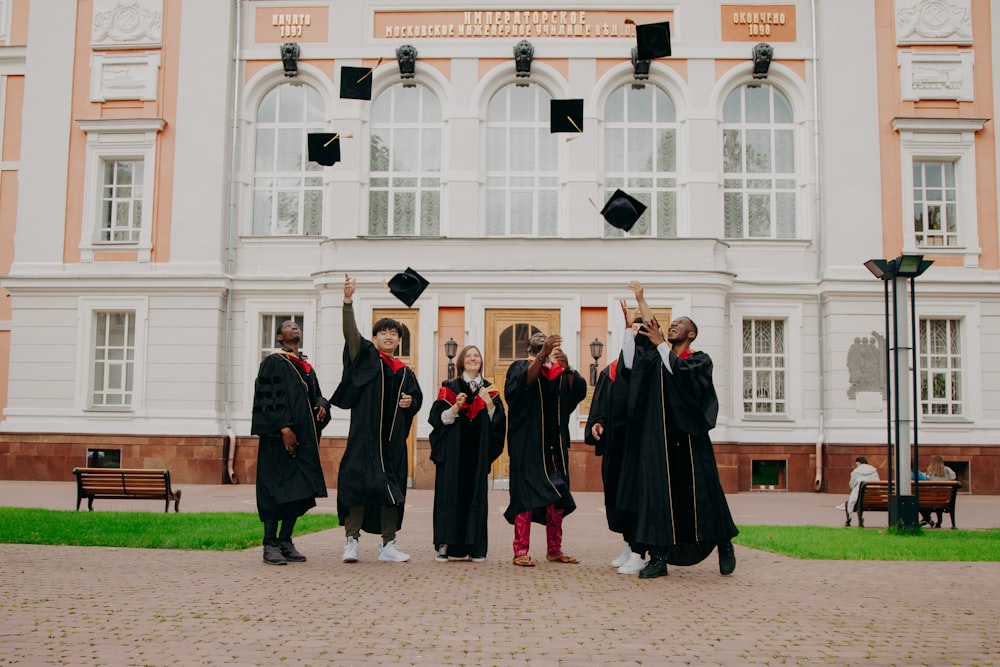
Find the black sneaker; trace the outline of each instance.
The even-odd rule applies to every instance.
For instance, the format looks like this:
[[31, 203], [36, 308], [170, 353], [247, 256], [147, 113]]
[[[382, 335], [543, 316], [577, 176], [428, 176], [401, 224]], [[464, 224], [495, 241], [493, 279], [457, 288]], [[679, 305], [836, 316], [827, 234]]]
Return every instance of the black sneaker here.
[[286, 565], [286, 559], [282, 554], [281, 550], [277, 544], [264, 544], [263, 549], [263, 561], [268, 564], [275, 565]]
[[638, 574], [639, 579], [646, 579], [660, 577], [668, 575], [667, 567], [667, 563], [665, 559], [653, 557]]
[[307, 560], [306, 556], [297, 550], [291, 540], [281, 540], [277, 543], [281, 554], [285, 559], [286, 561], [295, 562], [304, 562]]
[[730, 575], [735, 571], [736, 565], [736, 560], [734, 548], [731, 542], [718, 544], [719, 565], [720, 573], [725, 576]]

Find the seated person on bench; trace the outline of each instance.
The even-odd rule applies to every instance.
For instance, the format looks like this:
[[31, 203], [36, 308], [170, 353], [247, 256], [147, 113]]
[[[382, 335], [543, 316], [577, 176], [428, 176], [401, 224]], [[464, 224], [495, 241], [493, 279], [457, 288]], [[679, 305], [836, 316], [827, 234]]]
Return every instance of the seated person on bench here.
[[[926, 473], [927, 479], [934, 480], [938, 480], [953, 481], [957, 479], [956, 473], [949, 467], [944, 465], [943, 458], [939, 455], [933, 455], [930, 460]], [[937, 518], [936, 524], [932, 519], [931, 514], [931, 510], [921, 510], [921, 525], [927, 525], [933, 528], [940, 528], [942, 524], [942, 520], [943, 510], [936, 510]]]
[[844, 509], [848, 516], [854, 511], [860, 492], [860, 483], [863, 481], [875, 481], [879, 480], [879, 475], [877, 469], [868, 463], [866, 457], [862, 456], [858, 456], [855, 460], [854, 465], [854, 469], [851, 473], [849, 484], [851, 491], [850, 495], [845, 504], [838, 505], [836, 509]]

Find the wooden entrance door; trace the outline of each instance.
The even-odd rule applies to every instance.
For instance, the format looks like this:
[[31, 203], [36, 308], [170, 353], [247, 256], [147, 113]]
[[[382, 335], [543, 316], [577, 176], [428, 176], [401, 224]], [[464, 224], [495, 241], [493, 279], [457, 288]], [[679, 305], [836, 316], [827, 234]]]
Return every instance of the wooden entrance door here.
[[[395, 356], [405, 363], [419, 378], [418, 359], [419, 310], [403, 309], [375, 308], [372, 313], [372, 325], [381, 318], [388, 317], [400, 322], [403, 328], [403, 334]], [[414, 471], [416, 430], [416, 419], [414, 419], [407, 440], [407, 472], [408, 486], [412, 487]], [[361, 331], [363, 336], [369, 332]], [[426, 395], [423, 401], [427, 401]]]
[[[507, 371], [512, 362], [528, 357], [527, 345], [531, 335], [539, 331], [546, 334], [559, 333], [560, 314], [558, 310], [540, 309], [487, 309], [485, 313], [484, 376], [496, 384], [502, 394]], [[503, 453], [493, 464], [490, 477], [491, 488], [504, 489], [509, 487], [509, 458], [506, 445]]]

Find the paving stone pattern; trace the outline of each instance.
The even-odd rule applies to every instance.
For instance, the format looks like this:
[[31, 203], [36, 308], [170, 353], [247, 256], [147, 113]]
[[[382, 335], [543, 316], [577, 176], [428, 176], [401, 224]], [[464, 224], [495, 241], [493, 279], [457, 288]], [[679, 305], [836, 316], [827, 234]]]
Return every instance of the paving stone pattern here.
[[[531, 551], [540, 565], [524, 569], [511, 564], [512, 529], [501, 517], [507, 493], [491, 492], [490, 553], [486, 563], [434, 562], [431, 541], [431, 491], [411, 491], [399, 546], [413, 557], [409, 563], [377, 562], [377, 536], [363, 534], [358, 564], [341, 563], [342, 529], [294, 538], [309, 562], [278, 567], [262, 564], [260, 547], [231, 553], [8, 545], [0, 545], [0, 665], [457, 665], [534, 667], [704, 665], [1000, 665], [1000, 563], [949, 563], [801, 561], [736, 546], [738, 568], [732, 577], [720, 577], [716, 555], [690, 568], [671, 567], [669, 577], [651, 580], [618, 574], [608, 563], [621, 551], [621, 541], [607, 531], [600, 494], [578, 494], [579, 510], [565, 521], [564, 551], [582, 559], [581, 565], [546, 563], [544, 528], [534, 526]], [[729, 496], [737, 524], [839, 525], [843, 516], [831, 507], [843, 499], [838, 495], [746, 493]], [[76, 488], [64, 483], [0, 482], [0, 504], [72, 509]], [[252, 485], [185, 487], [181, 511], [254, 510]], [[959, 527], [982, 528], [1000, 525], [1000, 497], [959, 497]], [[152, 502], [97, 501], [96, 510], [154, 509]], [[335, 512], [333, 496], [313, 511]], [[873, 516], [868, 526], [885, 526]]]

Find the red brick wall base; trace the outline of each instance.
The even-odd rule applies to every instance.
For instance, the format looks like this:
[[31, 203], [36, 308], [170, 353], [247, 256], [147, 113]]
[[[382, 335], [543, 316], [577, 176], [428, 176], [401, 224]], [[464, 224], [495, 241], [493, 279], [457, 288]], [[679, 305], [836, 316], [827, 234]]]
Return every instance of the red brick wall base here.
[[[169, 469], [174, 484], [217, 484], [226, 482], [227, 455], [226, 440], [223, 436], [187, 436], [0, 433], [0, 480], [73, 481], [72, 468], [85, 466], [88, 449], [120, 449], [122, 467]], [[755, 490], [752, 486], [752, 466], [754, 461], [782, 461], [783, 476], [776, 490], [807, 492], [816, 490], [816, 450], [815, 445], [714, 443], [721, 481], [726, 494]], [[1000, 446], [920, 446], [920, 460], [922, 470], [932, 454], [941, 454], [946, 462], [957, 464], [967, 492], [986, 495], [1000, 495]], [[826, 445], [823, 450], [821, 492], [848, 491], [848, 480], [855, 456], [863, 455], [879, 469], [884, 479], [887, 475], [887, 455], [885, 445]], [[601, 459], [593, 454], [593, 448], [582, 443], [573, 443], [570, 452], [570, 473], [574, 491], [602, 491]], [[237, 440], [234, 468], [240, 483], [253, 483], [256, 474], [257, 438], [244, 437]], [[328, 487], [336, 488], [338, 468], [345, 446], [344, 438], [322, 438], [321, 458]], [[431, 489], [434, 485], [434, 466], [429, 459], [429, 442], [418, 439], [413, 477], [414, 488]]]

